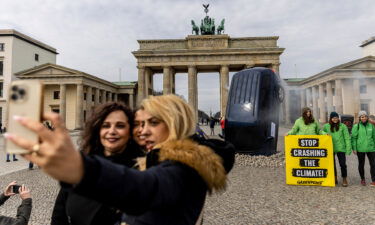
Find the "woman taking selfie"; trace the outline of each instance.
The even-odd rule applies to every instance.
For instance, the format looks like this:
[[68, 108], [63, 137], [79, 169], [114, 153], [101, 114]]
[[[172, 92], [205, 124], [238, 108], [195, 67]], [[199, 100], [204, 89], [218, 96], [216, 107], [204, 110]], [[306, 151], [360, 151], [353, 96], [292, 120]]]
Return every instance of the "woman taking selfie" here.
[[[86, 155], [96, 155], [107, 159], [115, 163], [121, 164], [132, 168], [136, 162], [136, 158], [144, 155], [142, 151], [132, 142], [131, 135], [133, 120], [133, 113], [128, 107], [120, 103], [113, 102], [100, 105], [95, 109], [87, 123], [83, 132], [81, 143], [81, 151]], [[98, 202], [75, 193], [68, 188], [61, 188], [57, 197], [53, 211], [51, 225], [94, 225], [113, 224], [121, 218], [121, 213], [114, 208], [108, 207]]]
[[144, 137], [147, 150], [151, 150], [146, 159], [141, 161], [140, 166], [144, 170], [140, 171], [116, 164], [97, 156], [86, 156], [77, 152], [60, 118], [55, 114], [47, 114], [45, 118], [51, 120], [56, 128], [53, 132], [46, 129], [39, 123], [25, 118], [17, 117], [13, 118], [36, 133], [41, 137], [41, 144], [31, 142], [11, 134], [6, 134], [7, 138], [32, 153], [23, 156], [37, 164], [48, 174], [58, 180], [74, 185], [74, 192], [119, 209], [126, 213], [125, 221], [129, 224], [135, 225], [140, 224], [182, 225], [187, 224], [192, 225], [196, 223], [203, 207], [207, 192], [224, 190], [226, 183], [226, 172], [224, 167], [226, 159], [214, 153], [211, 148], [201, 145], [189, 139], [195, 129], [195, 119], [191, 107], [180, 98], [174, 95], [163, 95], [143, 100], [140, 107], [143, 119], [141, 123], [141, 132]]

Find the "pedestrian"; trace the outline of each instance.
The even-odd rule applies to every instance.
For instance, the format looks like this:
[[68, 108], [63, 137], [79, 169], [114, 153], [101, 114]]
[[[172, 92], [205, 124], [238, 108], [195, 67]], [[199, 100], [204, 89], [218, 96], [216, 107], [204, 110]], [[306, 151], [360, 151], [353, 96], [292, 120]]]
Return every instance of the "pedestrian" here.
[[[179, 97], [174, 95], [164, 95], [162, 96], [152, 96], [142, 101], [139, 112], [144, 119], [141, 123], [141, 132], [145, 137], [146, 147], [149, 152], [144, 160], [139, 160], [139, 168], [145, 170], [139, 171], [122, 165], [118, 165], [95, 155], [85, 155], [77, 152], [59, 116], [53, 113], [45, 114], [45, 118], [51, 120], [56, 130], [49, 131], [38, 123], [22, 117], [15, 117], [19, 122], [38, 134], [41, 139], [41, 144], [29, 142], [21, 137], [16, 137], [11, 134], [6, 135], [7, 139], [28, 150], [32, 153], [24, 155], [26, 159], [33, 161], [52, 177], [66, 183], [74, 184], [73, 191], [81, 195], [92, 198], [107, 205], [117, 208], [126, 213], [125, 220], [128, 224], [160, 224], [164, 225], [175, 224], [182, 225], [186, 224], [195, 225], [201, 213], [207, 192], [224, 190], [226, 185], [226, 171], [224, 165], [228, 165], [228, 158], [219, 156], [210, 148], [204, 145], [200, 145], [189, 138], [195, 131], [195, 120], [193, 111], [190, 106]], [[233, 162], [233, 157], [229, 160]]]
[[220, 124], [222, 132], [222, 136], [224, 139], [225, 135], [225, 118], [223, 115], [220, 120]]
[[210, 127], [210, 135], [215, 135], [214, 129], [215, 125], [215, 120], [212, 116], [210, 119], [210, 125], [209, 123]]
[[[1, 216], [0, 214], [0, 225], [27, 225], [29, 220], [32, 208], [32, 200], [31, 196], [30, 191], [25, 185], [19, 186], [14, 186], [18, 184], [16, 183], [18, 182], [14, 181], [10, 183], [9, 183], [2, 194], [0, 196], [0, 206], [4, 204], [10, 197], [19, 193], [19, 196], [22, 200], [21, 204], [18, 208], [17, 210], [17, 214], [15, 218], [6, 216]], [[13, 188], [17, 188], [19, 189], [14, 192]]]
[[358, 114], [359, 118], [359, 122], [353, 126], [352, 131], [352, 135], [351, 140], [353, 153], [357, 155], [358, 159], [358, 168], [361, 179], [361, 185], [366, 186], [365, 173], [364, 171], [365, 159], [366, 154], [369, 161], [371, 178], [372, 182], [370, 184], [371, 186], [375, 186], [375, 127], [369, 122], [368, 117], [366, 111], [360, 111]]
[[[10, 159], [10, 155], [8, 152], [6, 155], [6, 162], [10, 162], [11, 160]], [[18, 161], [18, 159], [17, 159], [15, 154], [12, 154], [13, 158], [13, 161]]]
[[144, 152], [147, 152], [146, 147], [146, 145], [145, 136], [141, 134], [142, 128], [142, 121], [144, 121], [143, 114], [142, 115], [139, 111], [139, 109], [138, 109], [134, 111], [134, 120], [133, 133], [132, 135], [133, 139]]
[[335, 181], [337, 185], [337, 173], [335, 160], [337, 156], [341, 170], [342, 182], [343, 187], [348, 187], [347, 174], [346, 155], [351, 155], [351, 142], [350, 135], [348, 129], [345, 124], [341, 123], [338, 113], [334, 112], [331, 112], [329, 118], [329, 122], [323, 126], [323, 131], [330, 135], [331, 135], [333, 144], [334, 154], [334, 161]]
[[318, 135], [325, 134], [325, 132], [321, 130], [321, 128], [319, 122], [313, 116], [311, 109], [307, 107], [306, 107], [302, 109], [302, 116], [296, 120], [293, 127], [286, 135]]
[[[114, 102], [98, 105], [87, 122], [82, 135], [81, 150], [85, 155], [92, 155], [99, 156], [118, 164], [124, 165], [128, 167], [133, 167], [138, 157], [144, 156], [144, 153], [136, 146], [131, 138], [133, 119], [133, 113], [128, 107], [121, 103]], [[52, 214], [51, 225], [90, 225], [113, 224], [121, 219], [121, 213], [115, 208], [106, 206], [101, 203], [74, 193], [71, 189], [61, 188], [58, 194]], [[51, 130], [50, 127], [46, 127]]]

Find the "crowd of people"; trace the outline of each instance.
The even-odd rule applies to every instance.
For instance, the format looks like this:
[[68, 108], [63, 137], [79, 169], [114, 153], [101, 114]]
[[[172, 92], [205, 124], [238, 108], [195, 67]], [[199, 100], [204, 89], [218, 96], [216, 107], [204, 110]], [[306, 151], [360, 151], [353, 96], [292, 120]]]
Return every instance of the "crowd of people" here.
[[334, 162], [335, 182], [338, 183], [337, 178], [337, 173], [335, 160], [338, 159], [341, 171], [342, 181], [342, 186], [346, 187], [348, 186], [347, 173], [346, 156], [352, 153], [356, 155], [358, 159], [358, 169], [361, 180], [361, 185], [366, 186], [366, 182], [364, 169], [365, 163], [365, 157], [367, 156], [370, 166], [370, 170], [371, 180], [370, 185], [375, 187], [375, 118], [372, 116], [369, 117], [365, 111], [360, 111], [358, 114], [358, 118], [359, 122], [353, 126], [350, 134], [347, 126], [341, 123], [338, 113], [332, 111], [330, 114], [328, 123], [324, 124], [322, 129], [317, 119], [315, 119], [310, 108], [302, 108], [302, 116], [296, 120], [293, 127], [286, 135], [330, 135], [332, 139], [334, 154]]
[[144, 99], [139, 108], [134, 111], [121, 103], [112, 102], [97, 106], [85, 125], [78, 151], [72, 141], [62, 119], [56, 113], [46, 113], [43, 118], [52, 122], [53, 129], [49, 129], [40, 122], [17, 116], [12, 118], [39, 135], [40, 143], [34, 143], [13, 134], [5, 134], [7, 139], [31, 152], [22, 156], [35, 164], [50, 176], [60, 181], [61, 186], [53, 210], [51, 224], [81, 224], [129, 224], [133, 225], [142, 224], [201, 224], [204, 217], [204, 204], [207, 194], [224, 190], [227, 182], [227, 175], [234, 165], [234, 146], [226, 142], [215, 139], [207, 139], [200, 135], [195, 135], [196, 125], [193, 111], [189, 105], [179, 97], [174, 95], [162, 95]]

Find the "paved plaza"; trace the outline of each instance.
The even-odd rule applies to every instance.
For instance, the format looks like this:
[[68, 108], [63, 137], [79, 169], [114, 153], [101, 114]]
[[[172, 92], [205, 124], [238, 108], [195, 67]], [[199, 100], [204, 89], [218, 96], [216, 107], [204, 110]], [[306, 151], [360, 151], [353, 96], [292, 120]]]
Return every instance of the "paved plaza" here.
[[[329, 187], [289, 186], [285, 184], [285, 170], [284, 166], [273, 168], [247, 166], [240, 161], [245, 157], [240, 157], [230, 175], [228, 188], [224, 193], [214, 194], [207, 199], [204, 215], [204, 224], [236, 225], [261, 224], [314, 224], [318, 225], [329, 224], [375, 224], [375, 187], [365, 186], [360, 186], [360, 181], [357, 169], [357, 158], [352, 155], [347, 157], [349, 185], [347, 188], [339, 186], [333, 188]], [[0, 151], [0, 188], [2, 189], [11, 181], [16, 180], [21, 184], [25, 184], [31, 188], [33, 199], [33, 209], [29, 225], [49, 224], [52, 210], [59, 187], [57, 182], [45, 175], [39, 169], [27, 170], [28, 163], [21, 159], [17, 162], [6, 163], [4, 151]], [[15, 216], [17, 207], [21, 201], [18, 196], [12, 196], [0, 209], [0, 215]], [[279, 136], [279, 151], [283, 151], [283, 138]], [[366, 176], [369, 183], [369, 174], [368, 161], [366, 161]], [[288, 129], [280, 128], [279, 134], [284, 134]], [[3, 138], [0, 137], [0, 146], [3, 150]], [[215, 130], [216, 135], [219, 131], [218, 125]], [[203, 126], [204, 131], [208, 131], [207, 126]], [[78, 137], [76, 133], [73, 137], [76, 141]]]

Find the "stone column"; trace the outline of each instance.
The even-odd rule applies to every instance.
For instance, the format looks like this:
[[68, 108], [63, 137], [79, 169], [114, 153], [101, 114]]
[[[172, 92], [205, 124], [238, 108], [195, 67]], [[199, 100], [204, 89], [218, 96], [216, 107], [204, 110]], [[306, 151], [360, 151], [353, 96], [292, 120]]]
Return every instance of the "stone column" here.
[[83, 103], [83, 84], [77, 84], [77, 88], [76, 103], [76, 113], [75, 120], [76, 126], [75, 124], [75, 129], [82, 129], [83, 127], [83, 111], [82, 107]]
[[96, 88], [95, 91], [95, 98], [94, 105], [96, 106], [100, 104], [99, 100], [100, 92], [99, 88]]
[[320, 111], [319, 119], [320, 117], [319, 122], [324, 123], [326, 123], [326, 113], [324, 97], [324, 89], [323, 84], [319, 84], [319, 110], [320, 108], [319, 113]]
[[114, 102], [117, 102], [118, 100], [118, 94], [116, 93], [114, 93]]
[[329, 114], [333, 111], [333, 94], [332, 85], [331, 81], [329, 81], [326, 83], [327, 99], [327, 110]]
[[273, 69], [273, 70], [276, 74], [276, 75], [280, 76], [279, 73], [279, 67], [280, 63], [276, 62], [278, 63], [274, 63], [271, 65], [271, 69]]
[[355, 119], [358, 118], [358, 113], [360, 110], [360, 88], [359, 79], [353, 79], [353, 101], [354, 117]]
[[138, 66], [138, 89], [137, 100], [137, 104], [138, 106], [143, 99], [144, 99], [145, 95], [145, 68], [143, 67]]
[[129, 106], [132, 110], [134, 107], [134, 95], [133, 94], [129, 94]]
[[195, 114], [196, 120], [198, 120], [198, 94], [197, 81], [197, 70], [195, 66], [189, 66], [188, 69], [188, 102], [193, 109], [193, 110]]
[[301, 99], [300, 98], [301, 105], [300, 105], [301, 107], [300, 108], [306, 107], [306, 91], [305, 89], [301, 89], [300, 91], [300, 95]]
[[318, 102], [317, 100], [318, 96], [316, 88], [316, 86], [312, 86], [312, 111], [314, 112], [312, 112], [315, 117], [319, 117], [318, 110]]
[[152, 89], [151, 82], [152, 71], [148, 68], [146, 68], [145, 71], [145, 98], [147, 98], [150, 94], [150, 89]]
[[170, 73], [170, 80], [171, 84], [170, 82], [171, 92], [173, 94], [175, 94], [175, 77], [176, 73], [174, 68], [171, 68]]
[[290, 111], [290, 91], [286, 86], [285, 91], [285, 100], [284, 98], [285, 104], [285, 122], [286, 124], [290, 124], [292, 121], [291, 122]]
[[312, 95], [311, 91], [312, 91], [310, 87], [306, 89], [306, 107], [309, 107], [310, 108], [312, 104], [311, 101], [312, 100], [311, 95]]
[[335, 102], [336, 112], [340, 114], [343, 114], [343, 106], [342, 85], [342, 81], [341, 79], [337, 79], [336, 81], [335, 79]]
[[61, 84], [60, 87], [60, 103], [59, 108], [61, 117], [63, 118], [63, 121], [66, 121], [66, 84]]
[[228, 65], [222, 65], [220, 71], [220, 92], [221, 112], [221, 116], [225, 116], [227, 103], [228, 98], [228, 94], [229, 76], [229, 69]]
[[102, 103], [106, 103], [107, 101], [107, 91], [103, 90], [102, 93]]
[[171, 80], [170, 82], [171, 77], [170, 75], [171, 67], [167, 67], [169, 66], [163, 68], [163, 92], [164, 96], [166, 94], [170, 94], [171, 92]]

